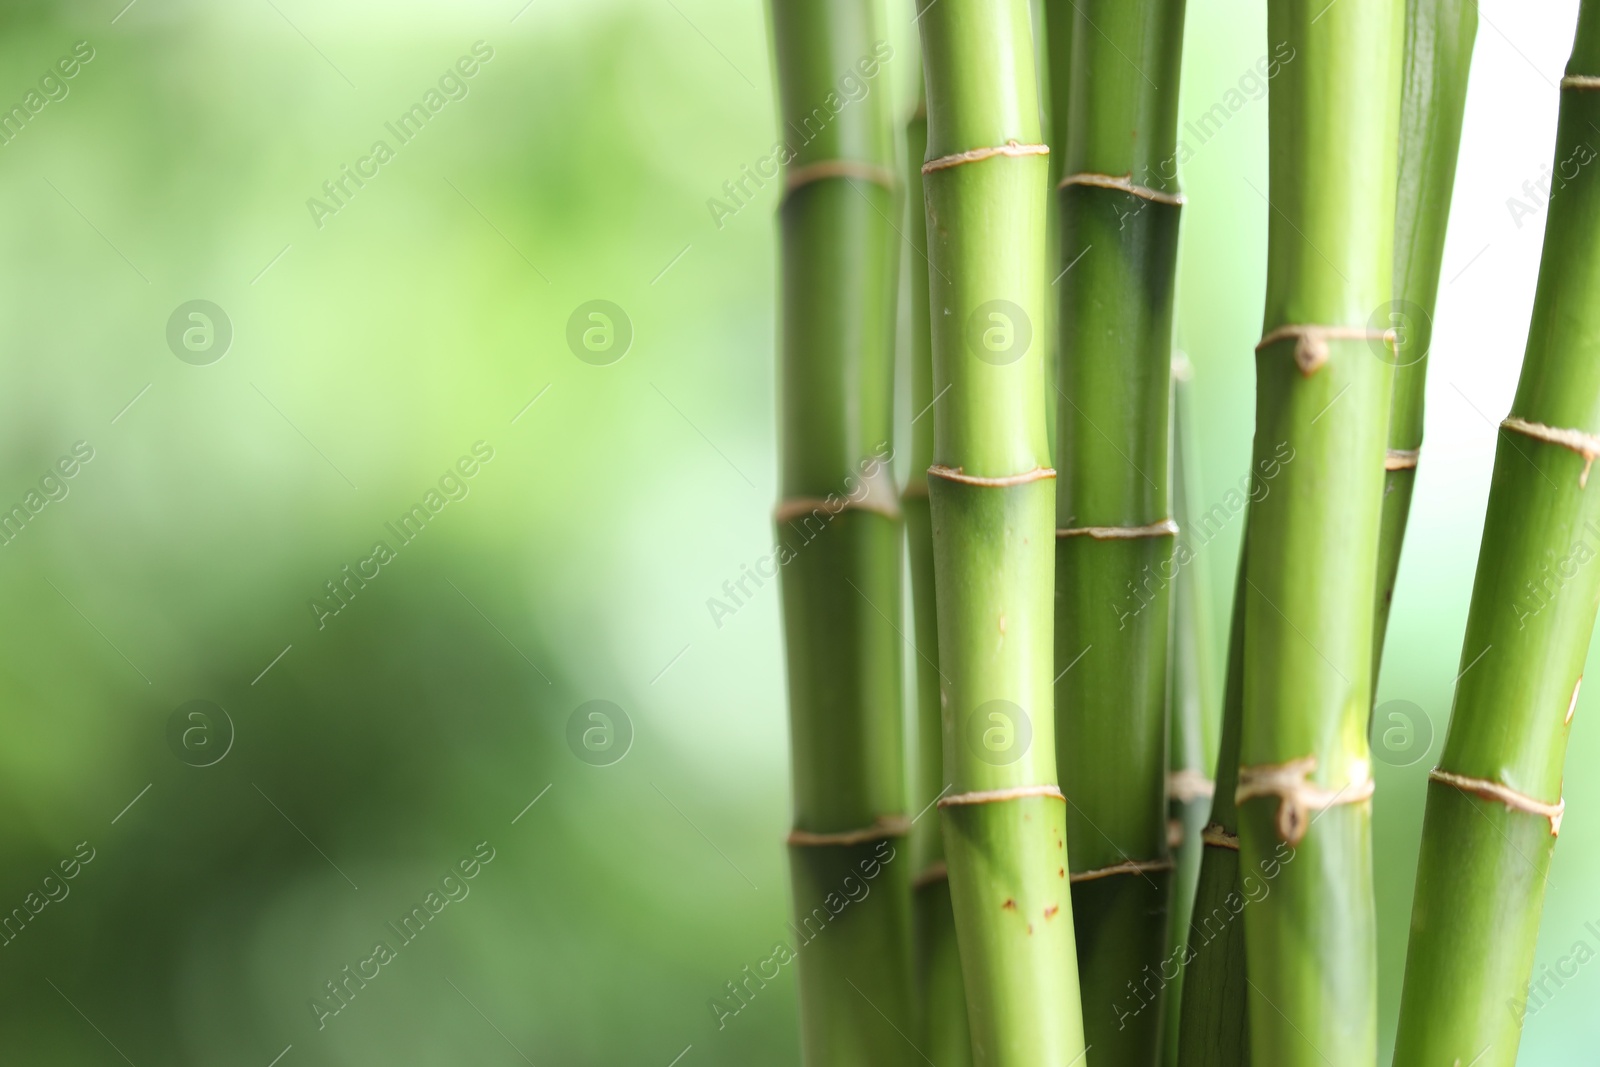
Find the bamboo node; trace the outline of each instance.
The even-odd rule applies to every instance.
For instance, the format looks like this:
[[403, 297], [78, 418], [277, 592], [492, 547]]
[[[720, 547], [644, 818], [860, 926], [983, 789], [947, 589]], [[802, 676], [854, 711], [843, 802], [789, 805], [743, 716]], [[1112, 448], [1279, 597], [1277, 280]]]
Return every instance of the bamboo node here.
[[791, 831], [787, 838], [787, 845], [806, 847], [850, 846], [887, 838], [906, 836], [911, 830], [911, 821], [903, 815], [883, 815], [876, 818], [870, 827], [834, 833], [820, 833], [798, 829]]
[[1218, 823], [1210, 823], [1202, 830], [1202, 843], [1207, 846], [1218, 847], [1236, 851], [1240, 850], [1239, 840], [1236, 834], [1229, 832]]
[[1501, 422], [1501, 428], [1569, 449], [1583, 457], [1585, 464], [1579, 480], [1580, 489], [1585, 487], [1594, 460], [1600, 453], [1600, 438], [1580, 430], [1553, 427], [1514, 416], [1509, 416]]
[[1059, 190], [1075, 185], [1087, 186], [1117, 190], [1152, 202], [1174, 206], [1181, 206], [1186, 202], [1186, 198], [1180, 194], [1167, 193], [1133, 183], [1131, 173], [1119, 176], [1088, 172], [1070, 175], [1062, 179], [1058, 185]]
[[1386, 454], [1385, 461], [1385, 471], [1391, 471], [1413, 469], [1417, 467], [1420, 453], [1419, 449], [1404, 450], [1400, 449], [1389, 449]]
[[1294, 352], [1296, 362], [1304, 376], [1312, 376], [1329, 358], [1328, 342], [1332, 340], [1384, 340], [1392, 347], [1398, 335], [1394, 329], [1378, 330], [1362, 327], [1292, 324], [1278, 327], [1264, 335], [1255, 348], [1258, 353], [1268, 346], [1283, 340], [1295, 339], [1297, 343]]
[[902, 501], [913, 499], [927, 499], [929, 495], [927, 480], [925, 476], [923, 478], [909, 477], [901, 493]]
[[913, 878], [911, 886], [913, 890], [919, 890], [927, 886], [948, 880], [948, 871], [946, 863], [942, 860], [934, 862]]
[[1163, 859], [1140, 861], [1129, 859], [1116, 864], [1093, 870], [1072, 873], [1069, 878], [1071, 885], [1123, 874], [1144, 874], [1171, 871], [1174, 865], [1172, 859]]
[[1187, 803], [1200, 799], [1213, 797], [1215, 789], [1215, 782], [1200, 771], [1193, 768], [1185, 768], [1169, 773], [1167, 781], [1169, 795], [1171, 799], [1180, 803]]
[[1097, 540], [1111, 540], [1149, 538], [1167, 536], [1177, 536], [1179, 529], [1174, 519], [1169, 518], [1141, 526], [1092, 526], [1061, 528], [1056, 531], [1057, 537], [1087, 536]]
[[832, 493], [825, 497], [795, 496], [780, 500], [773, 512], [773, 523], [780, 525], [802, 518], [820, 514], [824, 522], [830, 521], [846, 510], [857, 510], [875, 513], [896, 521], [902, 517], [891, 474], [885, 464], [873, 459], [869, 465], [865, 465], [862, 477], [846, 479], [853, 487], [850, 493]]
[[789, 170], [785, 177], [785, 198], [804, 185], [817, 181], [833, 178], [859, 179], [872, 182], [893, 191], [897, 190], [898, 180], [894, 171], [880, 165], [858, 161], [837, 159], [817, 161]]
[[1600, 77], [1589, 75], [1567, 75], [1561, 80], [1561, 89], [1593, 90], [1600, 89]]
[[920, 170], [925, 175], [936, 171], [1000, 156], [1019, 157], [1037, 155], [1048, 155], [1050, 149], [1045, 144], [1022, 144], [1014, 140], [1008, 140], [1005, 145], [977, 148], [941, 157], [925, 162]]
[[952, 468], [936, 464], [928, 468], [927, 474], [946, 480], [964, 484], [985, 487], [1009, 487], [1044, 479], [1052, 479], [1056, 477], [1056, 470], [1046, 467], [1037, 467], [1032, 470], [1018, 474], [995, 477], [987, 477], [965, 474], [961, 468]]
[[779, 502], [773, 513], [774, 524], [782, 524], [820, 512], [830, 519], [847, 510], [857, 510], [877, 514], [896, 521], [902, 516], [892, 495], [884, 497], [869, 493], [864, 499], [857, 501], [844, 496], [831, 501], [827, 498], [805, 497], [791, 497]]
[[939, 800], [937, 806], [942, 809], [947, 807], [993, 803], [1032, 797], [1051, 797], [1066, 801], [1058, 786], [1052, 785], [1033, 785], [994, 790], [969, 792], [947, 796]]
[[1310, 812], [1325, 810], [1336, 805], [1362, 803], [1374, 796], [1375, 784], [1369, 775], [1361, 782], [1352, 782], [1336, 790], [1328, 790], [1308, 780], [1317, 765], [1317, 758], [1313, 755], [1278, 764], [1240, 766], [1235, 803], [1240, 804], [1255, 798], [1276, 797], [1280, 801], [1276, 822], [1279, 837], [1290, 845], [1299, 845], [1311, 823]]
[[1485, 779], [1474, 778], [1435, 768], [1429, 772], [1429, 779], [1475, 795], [1483, 799], [1503, 803], [1508, 810], [1516, 810], [1543, 817], [1549, 820], [1551, 836], [1558, 836], [1564, 813], [1565, 804], [1564, 798], [1552, 805], [1520, 793], [1501, 783]]

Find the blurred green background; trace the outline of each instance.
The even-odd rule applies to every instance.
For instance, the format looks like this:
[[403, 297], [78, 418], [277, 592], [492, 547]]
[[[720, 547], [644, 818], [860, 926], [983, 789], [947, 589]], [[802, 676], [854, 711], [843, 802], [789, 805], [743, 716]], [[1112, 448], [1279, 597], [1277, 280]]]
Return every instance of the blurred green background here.
[[[28, 512], [0, 563], [0, 915], [23, 909], [0, 946], [0, 1062], [34, 1064], [797, 1064], [792, 968], [719, 1030], [707, 1002], [780, 936], [786, 917], [787, 744], [776, 590], [770, 582], [732, 617], [714, 620], [705, 602], [769, 548], [774, 469], [774, 182], [719, 227], [706, 201], [771, 148], [775, 123], [763, 8], [724, 0], [368, 2], [137, 0], [15, 1], [0, 13], [0, 107], [30, 108], [1, 153], [0, 509]], [[1379, 696], [1421, 706], [1432, 740], [1379, 766], [1377, 808], [1385, 1025], [1392, 1032], [1425, 780], [1446, 725], [1498, 419], [1510, 403], [1536, 275], [1542, 206], [1523, 186], [1546, 175], [1575, 1], [1524, 8], [1486, 0], [1435, 343], [1429, 433]], [[1249, 98], [1187, 161], [1180, 341], [1197, 368], [1201, 507], [1218, 501], [1246, 470], [1264, 272], [1266, 103]], [[1600, 787], [1574, 772], [1539, 954], [1552, 963], [1600, 922]], [[1269, 47], [1260, 0], [1192, 0], [1183, 97], [1191, 116], [1226, 98]], [[1600, 1040], [1600, 974], [1585, 968], [1527, 1022], [1522, 1063], [1571, 1064]], [[380, 941], [473, 850], [493, 855], [408, 945], [329, 1018], [310, 1006]], [[622, 359], [600, 367], [576, 358], [565, 338], [575, 309], [599, 298], [623, 308], [633, 337]], [[591, 699], [622, 709], [632, 746], [608, 767], [577, 758], [568, 720]], [[221, 308], [232, 339], [180, 360], [166, 338], [174, 311], [196, 299]], [[478, 444], [485, 461], [409, 544], [387, 530]], [[896, 0], [886, 20], [895, 51], [882, 84], [907, 114], [918, 74], [909, 2]], [[407, 144], [386, 131], [479, 41], [478, 67]], [[382, 138], [395, 153], [320, 226], [306, 203]], [[369, 557], [380, 539], [396, 553], [322, 625], [309, 604]], [[34, 114], [27, 96], [81, 40], [92, 53]], [[1215, 591], [1230, 587], [1238, 521], [1202, 551]], [[1582, 699], [1568, 763], [1577, 772], [1600, 755]], [[45, 478], [80, 440], [94, 453], [69, 480]], [[59, 862], [93, 853], [68, 881]]]

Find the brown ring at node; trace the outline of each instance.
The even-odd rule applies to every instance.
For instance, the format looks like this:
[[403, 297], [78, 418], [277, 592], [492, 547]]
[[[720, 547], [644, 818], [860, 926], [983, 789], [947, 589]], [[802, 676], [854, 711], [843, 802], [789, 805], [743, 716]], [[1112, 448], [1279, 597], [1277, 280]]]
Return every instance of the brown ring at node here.
[[941, 170], [1000, 156], [1019, 157], [1038, 155], [1048, 155], [1050, 149], [1045, 144], [1024, 144], [1011, 140], [1000, 146], [978, 148], [936, 158], [922, 164], [921, 172], [925, 175]]

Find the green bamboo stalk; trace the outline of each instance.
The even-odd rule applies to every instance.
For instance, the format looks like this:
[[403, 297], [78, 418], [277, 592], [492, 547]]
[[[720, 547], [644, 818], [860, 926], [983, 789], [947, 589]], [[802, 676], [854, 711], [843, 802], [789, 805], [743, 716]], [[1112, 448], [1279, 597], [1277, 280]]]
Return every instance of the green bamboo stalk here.
[[1373, 654], [1376, 683], [1413, 491], [1418, 455], [1422, 443], [1425, 381], [1445, 238], [1459, 149], [1469, 69], [1478, 21], [1476, 0], [1407, 0], [1397, 199], [1394, 276], [1396, 299], [1388, 323], [1401, 331], [1395, 349], [1395, 365], [1379, 555], [1378, 584]]
[[1395, 1054], [1396, 1064], [1469, 1062], [1478, 1067], [1509, 1067], [1514, 1063], [1524, 1017], [1552, 993], [1548, 980], [1529, 986], [1546, 879], [1560, 825], [1563, 762], [1600, 594], [1600, 567], [1589, 563], [1600, 550], [1600, 490], [1588, 490], [1590, 463], [1600, 451], [1600, 309], [1593, 296], [1600, 281], [1600, 178], [1595, 166], [1600, 94], [1600, 0], [1583, 0], [1561, 100], [1555, 154], [1556, 175], [1526, 351], [1511, 416], [1501, 426], [1454, 704], [1439, 767], [1430, 776]]
[[1068, 837], [1074, 844], [1071, 879], [1087, 1038], [1097, 1064], [1150, 1066], [1158, 1056], [1163, 1009], [1128, 1013], [1121, 1003], [1126, 989], [1157, 968], [1164, 954], [1172, 862], [1167, 843], [1167, 668], [1174, 533], [1168, 482], [1173, 299], [1181, 199], [1176, 186], [1176, 130], [1184, 0], [1060, 0], [1052, 23], [1074, 13], [1072, 64], [1051, 70], [1052, 85], [1068, 81], [1063, 177], [1059, 186], [1060, 251], [1057, 452], [1056, 638], [1058, 765], [1068, 806]]
[[[1242, 894], [1237, 809], [1235, 801], [1243, 694], [1244, 631], [1247, 546], [1242, 544], [1231, 614], [1216, 779], [1209, 824], [1203, 830], [1201, 867], [1189, 922], [1188, 950], [1183, 959], [1183, 986], [1179, 1033], [1179, 1067], [1248, 1067], [1251, 1062], [1247, 1024], [1244, 924], [1239, 917], [1247, 903], [1259, 899], [1255, 886], [1265, 884], [1254, 874], [1250, 895]], [[1265, 866], [1261, 874], [1280, 873], [1281, 867]]]
[[1041, 329], [1045, 318], [1044, 224], [1047, 189], [1027, 0], [918, 0], [928, 107], [928, 161], [924, 166], [935, 396], [935, 452], [929, 480], [945, 727], [945, 767], [952, 789], [939, 804], [976, 1065], [983, 1067], [1032, 1067], [1073, 1064], [1084, 1053], [1067, 868], [1065, 806], [1057, 787], [1051, 687], [1054, 491], [1046, 431]]
[[[921, 1062], [902, 1036], [912, 1025], [910, 861], [896, 856], [907, 828], [902, 716], [901, 639], [890, 620], [901, 605], [902, 526], [891, 471], [896, 257], [894, 139], [888, 87], [877, 80], [885, 48], [881, 13], [873, 0], [771, 0], [786, 178], [780, 210], [781, 495], [777, 514], [789, 686], [795, 827], [789, 841], [804, 1063], [824, 1067]], [[867, 86], [864, 95], [836, 109], [842, 77]]]
[[1263, 898], [1244, 909], [1252, 1060], [1275, 1067], [1375, 1065], [1377, 1052], [1376, 924], [1371, 851], [1371, 766], [1366, 734], [1370, 706], [1375, 586], [1391, 379], [1388, 344], [1368, 324], [1391, 301], [1403, 5], [1399, 0], [1268, 0], [1269, 40], [1288, 42], [1298, 58], [1281, 69], [1270, 90], [1268, 290], [1257, 366], [1256, 463], [1265, 462], [1284, 444], [1295, 456], [1249, 511], [1238, 802], [1242, 870], [1273, 860], [1284, 845], [1297, 850]]
[[[1172, 901], [1168, 915], [1165, 954], [1157, 972], [1166, 981], [1161, 1062], [1168, 1067], [1177, 1066], [1186, 950], [1203, 849], [1202, 837], [1212, 799], [1220, 694], [1213, 692], [1210, 599], [1204, 566], [1191, 563], [1176, 570], [1172, 594], [1171, 665], [1168, 692], [1169, 751], [1168, 812], [1169, 843], [1175, 845]], [[1173, 357], [1174, 384], [1172, 469], [1173, 516], [1181, 532], [1188, 527], [1195, 452], [1191, 406], [1192, 367], [1181, 352]], [[1165, 979], [1168, 970], [1176, 971], [1176, 978]]]
[[[1044, 53], [1040, 70], [1042, 97], [1045, 103], [1046, 142], [1053, 147], [1048, 159], [1049, 187], [1054, 191], [1064, 174], [1065, 153], [1061, 149], [1065, 142], [1068, 119], [1073, 34], [1076, 26], [1076, 10], [1058, 0], [1031, 0], [1036, 12], [1036, 24], [1042, 23]], [[1059, 374], [1060, 325], [1058, 321], [1059, 299], [1047, 301], [1047, 317], [1045, 358], [1047, 387], [1046, 423], [1054, 463], [1054, 448], [1058, 441], [1058, 404], [1056, 400]], [[1058, 263], [1061, 236], [1059, 195], [1047, 198], [1046, 263]]]
[[[913, 416], [910, 472], [902, 498], [907, 536], [917, 658], [916, 763], [912, 804], [919, 813], [936, 802], [950, 783], [944, 772], [932, 527], [926, 470], [934, 460], [933, 367], [931, 351], [925, 211], [920, 170], [927, 146], [926, 106], [921, 102], [906, 127], [906, 145], [912, 171], [907, 191], [907, 226], [910, 322], [909, 353]], [[912, 828], [913, 898], [920, 1046], [930, 1060], [942, 1067], [964, 1067], [972, 1062], [971, 1040], [947, 874], [941, 824], [937, 818], [920, 818]]]

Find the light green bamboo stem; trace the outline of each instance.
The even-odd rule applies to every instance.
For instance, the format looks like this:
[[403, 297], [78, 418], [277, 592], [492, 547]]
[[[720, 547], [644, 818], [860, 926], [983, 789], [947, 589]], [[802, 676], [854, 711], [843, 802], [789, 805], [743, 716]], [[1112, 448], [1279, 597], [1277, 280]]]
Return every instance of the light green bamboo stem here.
[[1248, 1067], [1251, 1062], [1248, 1038], [1243, 909], [1259, 900], [1282, 869], [1276, 858], [1261, 869], [1249, 871], [1249, 894], [1241, 877], [1237, 810], [1235, 802], [1243, 693], [1245, 575], [1248, 544], [1242, 545], [1231, 613], [1216, 781], [1209, 824], [1204, 828], [1201, 867], [1191, 915], [1184, 966], [1178, 1064], [1182, 1067]]
[[1040, 136], [1036, 74], [1027, 0], [923, 0], [918, 4], [928, 103], [928, 163], [924, 165], [935, 396], [935, 452], [929, 480], [945, 727], [945, 770], [952, 788], [941, 803], [947, 862], [976, 1063], [982, 1067], [1034, 1067], [1072, 1064], [1084, 1053], [1072, 929], [1064, 803], [1057, 790], [1051, 689], [1054, 487], [1046, 437], [1042, 330], [1046, 296], [1044, 240], [1046, 162]]
[[1285, 843], [1295, 851], [1263, 899], [1244, 908], [1252, 1061], [1277, 1067], [1361, 1067], [1377, 1062], [1376, 926], [1371, 863], [1371, 767], [1366, 735], [1371, 693], [1374, 599], [1391, 379], [1387, 341], [1365, 337], [1375, 313], [1391, 300], [1403, 6], [1399, 0], [1268, 0], [1269, 41], [1288, 41], [1297, 59], [1282, 68], [1270, 87], [1269, 246], [1263, 345], [1258, 349], [1255, 459], [1259, 464], [1286, 443], [1295, 456], [1250, 510], [1245, 576], [1243, 694], [1238, 802], [1242, 870], [1270, 861]]
[[[901, 839], [906, 823], [900, 638], [890, 620], [900, 607], [902, 533], [892, 478], [893, 334], [896, 264], [893, 128], [881, 63], [888, 55], [879, 7], [873, 0], [771, 0], [781, 125], [786, 142], [786, 192], [779, 209], [781, 298], [779, 337], [782, 432], [778, 530], [789, 687], [795, 830], [789, 839], [804, 1063], [813, 1067], [920, 1063], [903, 1036], [912, 1026], [910, 862]], [[865, 96], [836, 111], [840, 79], [848, 75], [867, 85]], [[828, 902], [849, 897], [853, 903], [835, 914]]]
[[[1178, 569], [1173, 580], [1171, 664], [1168, 692], [1169, 750], [1169, 841], [1176, 841], [1172, 896], [1163, 961], [1155, 970], [1159, 977], [1175, 972], [1165, 991], [1161, 1062], [1168, 1067], [1178, 1064], [1182, 994], [1186, 952], [1203, 848], [1202, 835], [1211, 805], [1221, 694], [1213, 690], [1211, 606], [1204, 563], [1193, 561]], [[1173, 357], [1173, 516], [1181, 531], [1188, 529], [1195, 455], [1191, 406], [1192, 368], [1181, 352]]]
[[1469, 69], [1478, 20], [1476, 0], [1407, 0], [1395, 244], [1395, 298], [1387, 323], [1398, 329], [1380, 546], [1374, 644], [1374, 683], [1378, 673], [1422, 442], [1425, 382], [1442, 259], [1461, 134]]
[[1075, 15], [1070, 69], [1051, 69], [1052, 85], [1069, 85], [1059, 202], [1060, 224], [1057, 543], [1056, 554], [1058, 765], [1067, 799], [1075, 925], [1084, 1000], [1085, 1035], [1098, 1065], [1150, 1067], [1157, 1059], [1163, 1009], [1129, 1011], [1123, 1001], [1132, 985], [1156, 970], [1165, 952], [1171, 862], [1166, 837], [1166, 689], [1174, 536], [1168, 485], [1172, 318], [1180, 206], [1176, 177], [1176, 127], [1184, 0], [1064, 0], [1053, 7], [1053, 24]]
[[[1556, 176], [1526, 352], [1511, 417], [1501, 427], [1454, 705], [1440, 764], [1429, 783], [1395, 1056], [1396, 1064], [1469, 1062], [1478, 1067], [1514, 1065], [1523, 1022], [1557, 991], [1549, 971], [1529, 986], [1546, 881], [1560, 823], [1563, 763], [1600, 593], [1600, 496], [1590, 465], [1600, 446], [1600, 311], [1600, 176], [1595, 165], [1600, 105], [1600, 1], [1584, 0], [1561, 98], [1555, 157]], [[1565, 438], [1541, 427], [1562, 428]]]
[[[910, 311], [909, 353], [913, 417], [910, 471], [902, 500], [908, 540], [917, 661], [916, 762], [912, 806], [920, 813], [935, 803], [951, 783], [944, 772], [932, 527], [926, 471], [934, 457], [934, 394], [928, 294], [925, 212], [920, 169], [927, 149], [926, 107], [921, 103], [906, 128], [906, 144], [911, 173], [907, 193], [907, 264]], [[911, 830], [920, 1046], [929, 1059], [943, 1067], [964, 1067], [972, 1062], [970, 1032], [946, 868], [942, 829], [939, 817], [925, 813]]]

